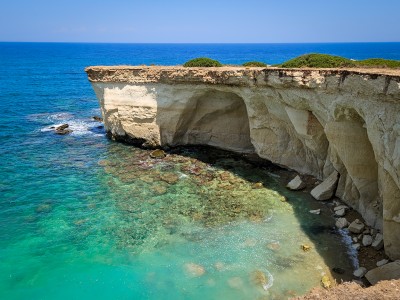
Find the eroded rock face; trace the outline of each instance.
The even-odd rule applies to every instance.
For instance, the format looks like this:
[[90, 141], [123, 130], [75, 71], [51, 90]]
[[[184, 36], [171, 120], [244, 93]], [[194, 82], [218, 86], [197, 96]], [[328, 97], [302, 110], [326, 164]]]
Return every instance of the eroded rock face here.
[[385, 251], [393, 259], [400, 258], [400, 170], [400, 72], [383, 70], [349, 70], [319, 69], [295, 70], [266, 68], [192, 68], [170, 67], [91, 67], [86, 69], [101, 106], [105, 128], [111, 137], [151, 147], [193, 144], [204, 144], [239, 152], [256, 153], [261, 157], [303, 173], [313, 175], [323, 181], [336, 170], [339, 174], [335, 195], [362, 214], [367, 224], [383, 230]]

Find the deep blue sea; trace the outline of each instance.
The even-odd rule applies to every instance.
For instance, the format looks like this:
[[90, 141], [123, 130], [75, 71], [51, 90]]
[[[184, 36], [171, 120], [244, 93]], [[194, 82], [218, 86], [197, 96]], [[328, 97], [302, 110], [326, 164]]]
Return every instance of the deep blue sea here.
[[[169, 154], [166, 159], [159, 161], [150, 158], [148, 151], [110, 141], [105, 136], [101, 123], [94, 121], [91, 117], [100, 114], [99, 106], [83, 68], [92, 65], [178, 65], [194, 57], [207, 56], [227, 64], [238, 64], [254, 60], [276, 64], [305, 53], [318, 52], [358, 59], [377, 57], [400, 60], [400, 43], [308, 44], [84, 44], [62, 43], [0, 43], [0, 299], [257, 299], [262, 296], [282, 299], [305, 292], [310, 288], [319, 284], [321, 276], [330, 274], [331, 267], [340, 267], [350, 271], [357, 264], [340, 234], [331, 234], [330, 230], [333, 220], [328, 213], [320, 216], [310, 215], [308, 210], [319, 207], [306, 193], [290, 193], [284, 188], [282, 175], [266, 167], [256, 167], [232, 154], [189, 149], [180, 150]], [[73, 133], [65, 136], [56, 135], [49, 127], [68, 122]], [[312, 245], [312, 250], [306, 253], [299, 248], [301, 244]], [[265, 188], [253, 189], [254, 182], [263, 182]], [[321, 208], [329, 212], [329, 204]]]

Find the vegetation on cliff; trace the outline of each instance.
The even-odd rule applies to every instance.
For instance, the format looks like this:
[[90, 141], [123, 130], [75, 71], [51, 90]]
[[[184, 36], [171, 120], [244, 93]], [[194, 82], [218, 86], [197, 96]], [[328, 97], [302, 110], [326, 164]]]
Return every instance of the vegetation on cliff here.
[[186, 67], [221, 67], [222, 65], [220, 62], [209, 58], [203, 57], [199, 57], [201, 58], [196, 58], [188, 61], [182, 66]]
[[357, 61], [338, 56], [336, 56], [325, 54], [312, 53], [310, 54], [305, 54], [285, 62], [277, 66], [287, 68], [300, 68], [304, 67], [317, 68], [333, 68], [356, 67], [362, 67], [385, 68], [400, 68], [400, 61], [375, 58]]
[[248, 61], [250, 62], [243, 63], [243, 66], [248, 67], [267, 67], [267, 64], [263, 63], [264, 62], [254, 61]]
[[322, 68], [331, 68], [352, 67], [356, 67], [355, 62], [349, 59], [338, 56], [334, 56], [325, 54], [317, 54], [314, 53], [310, 54], [305, 54], [285, 62], [279, 66], [286, 68], [299, 68], [303, 67]]

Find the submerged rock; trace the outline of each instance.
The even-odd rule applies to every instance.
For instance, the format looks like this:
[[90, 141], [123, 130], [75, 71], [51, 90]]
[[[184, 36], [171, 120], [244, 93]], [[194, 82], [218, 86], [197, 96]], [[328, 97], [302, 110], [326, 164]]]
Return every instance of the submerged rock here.
[[304, 252], [307, 252], [311, 250], [311, 246], [307, 244], [303, 244], [302, 243], [301, 248]]
[[319, 215], [321, 213], [321, 209], [317, 209], [315, 210], [311, 210], [309, 211], [312, 215], [313, 214]]
[[291, 190], [301, 190], [305, 188], [306, 186], [306, 185], [301, 179], [299, 175], [298, 175], [290, 181], [287, 185], [286, 187]]
[[52, 209], [52, 205], [48, 203], [43, 203], [45, 204], [40, 204], [40, 205], [36, 207], [36, 212], [39, 213], [49, 213]]
[[252, 282], [256, 285], [260, 286], [260, 284], [263, 288], [266, 286], [268, 286], [268, 278], [265, 273], [259, 270], [255, 270], [251, 275]]
[[323, 201], [324, 200], [329, 200], [334, 195], [339, 177], [339, 173], [335, 170], [330, 176], [325, 179], [322, 183], [317, 186], [311, 191], [311, 195], [317, 200]]
[[169, 184], [174, 184], [179, 180], [179, 176], [177, 174], [168, 172], [169, 173], [164, 173], [160, 175], [160, 179], [168, 183]]
[[325, 275], [323, 277], [322, 275], [321, 282], [322, 286], [326, 289], [328, 289], [332, 287], [332, 283], [329, 277], [330, 276]]
[[194, 263], [186, 263], [184, 267], [185, 267], [186, 272], [190, 275], [194, 277], [199, 277], [205, 274], [205, 272], [206, 272], [204, 267], [198, 264]]
[[150, 153], [150, 157], [156, 159], [161, 159], [165, 157], [166, 155], [166, 154], [163, 150], [159, 149], [157, 149], [155, 150]]

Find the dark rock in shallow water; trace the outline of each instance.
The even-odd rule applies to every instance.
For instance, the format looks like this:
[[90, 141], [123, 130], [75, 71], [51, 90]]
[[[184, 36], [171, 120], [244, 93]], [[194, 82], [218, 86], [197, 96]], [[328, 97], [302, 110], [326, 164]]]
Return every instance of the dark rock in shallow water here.
[[103, 122], [103, 118], [98, 116], [93, 116], [92, 119], [99, 122]]
[[69, 133], [73, 132], [72, 130], [68, 129], [69, 125], [70, 124], [62, 124], [62, 125], [55, 127], [55, 133], [61, 135], [69, 134]]

